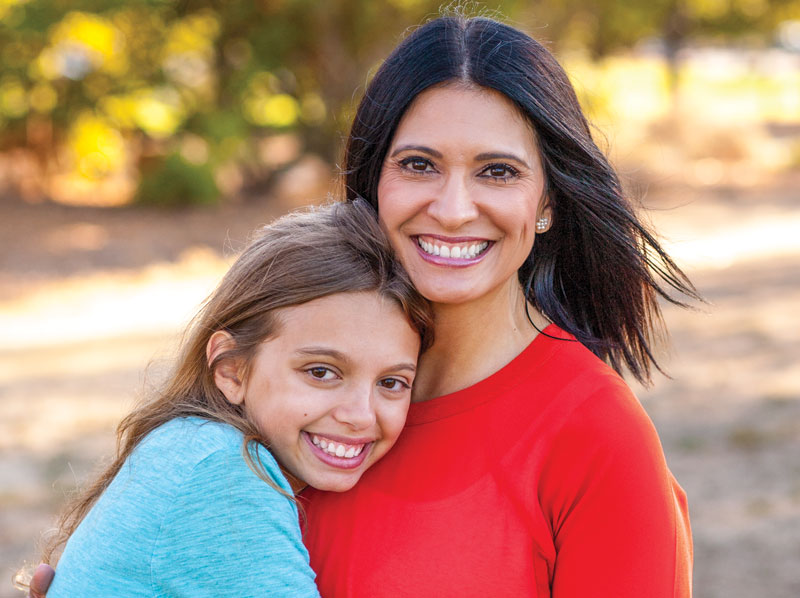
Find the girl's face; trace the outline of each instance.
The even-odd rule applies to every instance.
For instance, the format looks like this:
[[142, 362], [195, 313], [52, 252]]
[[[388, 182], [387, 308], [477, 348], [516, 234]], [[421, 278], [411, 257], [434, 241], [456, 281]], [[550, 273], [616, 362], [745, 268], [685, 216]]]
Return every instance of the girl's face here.
[[446, 86], [426, 90], [418, 96], [400, 122], [383, 165], [378, 188], [379, 216], [392, 244], [418, 290], [434, 303], [463, 303], [500, 293], [515, 293], [519, 287], [517, 271], [533, 248], [536, 218], [551, 214], [543, 199], [545, 181], [534, 134], [528, 122], [506, 97], [492, 90]]
[[336, 294], [281, 310], [278, 315], [279, 325], [276, 336], [261, 345], [254, 358], [246, 384], [240, 384], [233, 397], [221, 387], [231, 383], [224, 368], [218, 368], [214, 378], [230, 401], [243, 403], [248, 415], [269, 442], [269, 449], [290, 477], [322, 490], [343, 491], [350, 489], [366, 470], [391, 448], [404, 426], [421, 340], [397, 305], [373, 292]]

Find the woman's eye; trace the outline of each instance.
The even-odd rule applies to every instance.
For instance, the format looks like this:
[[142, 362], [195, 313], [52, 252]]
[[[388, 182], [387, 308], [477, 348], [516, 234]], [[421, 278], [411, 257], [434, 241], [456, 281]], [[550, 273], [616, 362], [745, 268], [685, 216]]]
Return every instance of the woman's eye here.
[[425, 172], [432, 168], [432, 165], [430, 161], [426, 159], [417, 157], [409, 157], [400, 161], [401, 166], [408, 170], [420, 173]]
[[506, 164], [492, 164], [484, 168], [483, 175], [496, 180], [506, 180], [518, 176], [518, 171], [512, 167]]

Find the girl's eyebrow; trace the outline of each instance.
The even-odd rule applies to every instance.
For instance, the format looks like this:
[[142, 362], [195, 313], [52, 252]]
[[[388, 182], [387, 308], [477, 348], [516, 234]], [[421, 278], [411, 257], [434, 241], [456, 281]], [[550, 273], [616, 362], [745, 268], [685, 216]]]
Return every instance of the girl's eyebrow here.
[[396, 370], [408, 370], [412, 372], [416, 372], [416, 365], [413, 363], [400, 363], [395, 365], [388, 369], [393, 371]]
[[349, 358], [342, 352], [332, 348], [323, 346], [310, 346], [308, 347], [302, 347], [297, 349], [296, 353], [301, 355], [312, 356], [324, 356], [333, 358], [333, 359], [345, 362], [349, 362]]
[[[308, 347], [301, 347], [295, 353], [305, 356], [318, 356], [329, 357], [335, 360], [349, 364], [351, 360], [342, 352], [329, 347], [319, 346], [312, 346]], [[412, 362], [402, 362], [391, 366], [386, 370], [408, 370], [412, 372], [416, 372], [416, 364]]]

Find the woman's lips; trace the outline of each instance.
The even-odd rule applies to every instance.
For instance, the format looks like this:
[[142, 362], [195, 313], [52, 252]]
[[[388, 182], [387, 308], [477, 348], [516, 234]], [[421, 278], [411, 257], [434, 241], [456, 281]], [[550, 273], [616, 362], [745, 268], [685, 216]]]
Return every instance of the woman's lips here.
[[418, 252], [424, 260], [434, 264], [452, 266], [468, 266], [478, 262], [488, 253], [494, 243], [486, 239], [476, 238], [457, 238], [445, 239], [441, 237], [428, 235], [418, 235], [412, 237]]

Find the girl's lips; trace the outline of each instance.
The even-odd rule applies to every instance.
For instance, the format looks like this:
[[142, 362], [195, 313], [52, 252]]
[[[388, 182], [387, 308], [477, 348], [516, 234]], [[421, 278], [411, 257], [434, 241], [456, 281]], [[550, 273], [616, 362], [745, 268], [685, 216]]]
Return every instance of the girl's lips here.
[[[304, 431], [302, 435], [314, 456], [324, 463], [332, 467], [339, 469], [353, 469], [357, 468], [363, 463], [370, 451], [373, 444], [372, 441], [365, 443], [362, 450], [359, 454], [349, 458], [345, 457], [339, 457], [324, 450], [319, 446], [315, 445], [309, 433]], [[352, 440], [348, 440], [346, 444], [353, 444]], [[336, 437], [325, 437], [335, 439]]]

